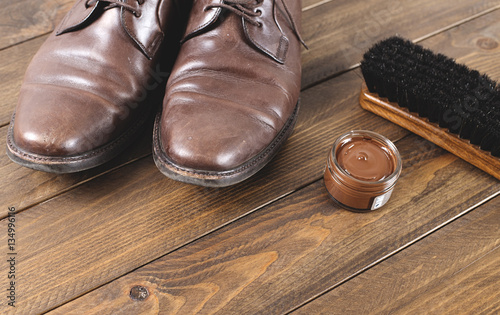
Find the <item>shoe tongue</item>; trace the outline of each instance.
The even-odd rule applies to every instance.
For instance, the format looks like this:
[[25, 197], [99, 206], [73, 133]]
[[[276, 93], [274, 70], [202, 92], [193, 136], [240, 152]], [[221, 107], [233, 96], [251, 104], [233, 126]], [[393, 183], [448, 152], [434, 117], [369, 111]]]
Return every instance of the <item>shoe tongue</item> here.
[[[261, 6], [258, 8], [262, 13], [260, 16], [254, 17], [255, 21], [260, 23], [260, 26], [250, 23], [241, 17], [241, 25], [247, 37], [258, 50], [280, 63], [284, 63], [289, 45], [289, 40], [281, 30], [274, 17], [275, 5], [275, 1], [263, 1]], [[208, 30], [220, 17], [223, 8], [215, 6], [218, 4], [222, 4], [224, 0], [197, 0], [193, 5], [184, 37], [182, 41], [186, 41]], [[234, 14], [229, 11], [228, 14]]]

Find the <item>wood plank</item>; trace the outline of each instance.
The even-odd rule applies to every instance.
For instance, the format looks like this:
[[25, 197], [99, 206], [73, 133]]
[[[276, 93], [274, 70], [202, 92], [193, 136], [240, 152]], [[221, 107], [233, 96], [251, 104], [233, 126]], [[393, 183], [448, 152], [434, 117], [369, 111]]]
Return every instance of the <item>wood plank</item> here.
[[[0, 154], [0, 172], [2, 179], [0, 183], [0, 198], [4, 207], [0, 208], [0, 218], [6, 218], [9, 207], [15, 207], [16, 211], [21, 211], [33, 205], [47, 200], [76, 186], [113, 170], [121, 166], [150, 155], [151, 150], [152, 118], [151, 123], [146, 127], [141, 136], [122, 153], [114, 159], [98, 167], [86, 171], [70, 174], [63, 174], [61, 175], [31, 170], [12, 162], [5, 153]], [[6, 148], [7, 130], [7, 125], [0, 129], [0, 148]]]
[[[51, 32], [75, 2], [75, 0], [41, 0], [37, 1], [27, 0], [4, 2], [2, 9], [2, 23], [0, 23], [0, 50], [19, 43]], [[306, 7], [319, 4], [322, 0], [305, 0], [302, 5]]]
[[[466, 28], [457, 28], [425, 41], [425, 45], [456, 58], [481, 71], [485, 71], [495, 79], [500, 81], [500, 67], [495, 66], [496, 60], [500, 59], [500, 52], [498, 48], [500, 23], [500, 15], [496, 12], [482, 17], [468, 24]], [[0, 177], [10, 179], [0, 182], [0, 200], [4, 200], [7, 205], [16, 207], [21, 210], [34, 204], [52, 197], [77, 185], [83, 181], [98, 175], [100, 171], [104, 172], [110, 168], [104, 167], [78, 175], [56, 177], [22, 168], [10, 162], [6, 156], [4, 151], [0, 151]], [[45, 36], [13, 47], [0, 52], [0, 79], [3, 83], [4, 96], [0, 101], [0, 122], [5, 124], [10, 120], [10, 116], [15, 105], [22, 76], [31, 56], [45, 40]], [[125, 158], [124, 162], [149, 154], [151, 149], [146, 146], [143, 152], [139, 150]], [[319, 13], [330, 15], [336, 14], [336, 6], [329, 9]], [[309, 103], [323, 100], [312, 98], [306, 106], [317, 108], [321, 105], [316, 102], [313, 106]], [[24, 179], [21, 185], [14, 184], [12, 180], [18, 176]], [[0, 218], [5, 217], [8, 208], [3, 206], [0, 210]], [[308, 54], [315, 52], [319, 59], [320, 53], [319, 48], [312, 47]], [[302, 114], [305, 123], [309, 123], [304, 115], [309, 115], [302, 106]], [[321, 92], [328, 89], [328, 84], [316, 91]], [[0, 136], [4, 139], [5, 130], [0, 130]], [[314, 64], [304, 65], [305, 71]], [[327, 20], [326, 15], [322, 18], [314, 20]], [[310, 29], [311, 25], [305, 25], [305, 30]], [[468, 36], [460, 35], [464, 33], [469, 34]], [[315, 65], [321, 69], [322, 65]], [[490, 5], [485, 3], [484, 8]], [[333, 38], [327, 41], [337, 40]], [[117, 167], [119, 163], [112, 166]], [[333, 59], [331, 62], [336, 63]]]
[[329, 292], [294, 312], [292, 314], [431, 314], [497, 314], [500, 310], [500, 198], [498, 197], [464, 217], [446, 226], [415, 245], [383, 262], [355, 278]]
[[[96, 169], [77, 174], [56, 176], [51, 174], [46, 174], [21, 167], [9, 161], [4, 149], [0, 154], [0, 176], [7, 179], [0, 183], [0, 199], [7, 205], [22, 210], [32, 205], [45, 200], [74, 187], [87, 180], [109, 170], [109, 164], [114, 168], [120, 166], [116, 161]], [[4, 94], [0, 101], [0, 125], [6, 125], [9, 121], [17, 101], [18, 93], [25, 70], [32, 56], [48, 36], [43, 36], [19, 45], [14, 46], [0, 52], [0, 80], [4, 82], [3, 89]], [[148, 155], [151, 151], [150, 147], [144, 146], [144, 150], [133, 149], [133, 154], [125, 153], [126, 157], [117, 159], [125, 162]], [[0, 129], [1, 140], [0, 145], [5, 147], [6, 126]], [[0, 218], [4, 218], [7, 213], [7, 206], [0, 208]], [[14, 184], [16, 178], [20, 179], [18, 184]]]
[[[354, 213], [339, 208], [328, 196], [321, 180], [263, 209], [239, 220], [226, 227], [153, 262], [55, 310], [50, 314], [65, 314], [70, 311], [79, 312], [87, 311], [94, 314], [113, 314], [119, 311], [138, 315], [154, 309], [167, 314], [221, 313], [226, 314], [282, 314], [362, 270], [372, 263], [394, 252], [417, 239], [495, 193], [500, 193], [500, 182], [425, 140], [412, 135], [396, 143], [402, 155], [404, 168], [390, 201], [382, 209], [368, 213]], [[150, 296], [141, 302], [129, 298], [131, 288], [140, 284], [148, 289]]]
[[51, 32], [57, 24], [63, 17], [73, 4], [75, 0], [41, 0], [37, 1], [27, 0], [19, 0], [15, 1], [2, 1], [2, 21], [0, 24], [0, 50], [5, 48], [44, 34]]
[[[397, 32], [410, 38], [415, 38], [423, 36], [480, 12], [487, 11], [500, 5], [500, 0], [477, 1], [473, 0], [454, 1], [450, 0], [435, 2], [433, 0], [399, 1], [395, 4], [380, 0], [372, 0], [354, 5], [348, 0], [324, 2], [306, 2], [310, 4], [323, 4], [303, 12], [303, 35], [311, 49], [303, 51], [302, 61], [303, 65], [303, 88], [308, 87], [324, 79], [342, 72], [356, 64], [361, 60], [362, 53], [377, 40]], [[17, 101], [19, 87], [28, 62], [38, 49], [45, 37], [33, 43], [27, 43], [14, 50], [10, 48], [0, 52], [0, 78], [7, 84], [0, 104], [0, 126], [8, 123]], [[370, 20], [364, 17], [370, 15]]]
[[[357, 99], [360, 83], [359, 74], [349, 73], [304, 92], [299, 126], [281, 154], [264, 170], [254, 178], [238, 186], [225, 189], [212, 190], [178, 184], [162, 177], [149, 159], [144, 159], [109, 175], [90, 182], [70, 192], [48, 201], [18, 215], [21, 231], [19, 242], [23, 256], [23, 273], [20, 281], [26, 284], [20, 300], [20, 312], [31, 310], [35, 312], [50, 308], [78, 296], [168, 252], [216, 228], [257, 209], [262, 205], [307, 184], [321, 176], [327, 151], [336, 135], [352, 128], [365, 128], [383, 133], [394, 139], [400, 138], [405, 132], [359, 109]], [[56, 293], [52, 295], [54, 281], [60, 284]], [[130, 231], [126, 236], [122, 231]], [[87, 256], [81, 257], [82, 251]]]
[[[347, 129], [354, 128], [370, 129], [396, 140], [407, 134], [400, 128], [360, 108], [358, 101], [359, 74], [347, 73], [341, 77], [307, 91], [302, 96], [302, 110], [296, 130], [278, 156], [264, 169], [251, 179], [238, 185], [222, 189], [211, 189], [183, 184], [168, 179], [159, 172], [150, 157], [135, 162], [105, 176], [99, 177], [68, 192], [18, 214], [19, 230], [19, 259], [23, 265], [23, 271], [19, 276], [19, 283], [29, 283], [20, 293], [17, 311], [39, 313], [63, 303], [118, 277], [250, 212], [279, 197], [320, 178], [323, 170], [327, 152], [335, 137]], [[58, 283], [57, 295], [52, 295], [54, 280]], [[6, 235], [0, 235], [0, 243], [6, 243]], [[5, 219], [0, 222], [0, 230], [6, 223]], [[0, 303], [0, 313], [6, 310]], [[0, 264], [0, 272], [7, 266]]]
[[[352, 128], [374, 128], [393, 137], [397, 140], [408, 133], [379, 118], [372, 120], [374, 116], [362, 110], [357, 105], [357, 88], [361, 83], [358, 74], [349, 74], [345, 78], [345, 82], [337, 80], [304, 93], [302, 97], [302, 106], [295, 132], [303, 134], [300, 141], [304, 141], [306, 133], [319, 132], [312, 137], [318, 138], [318, 147], [313, 143], [299, 145], [306, 146], [300, 150], [306, 154], [312, 154], [311, 158], [321, 164], [327, 149], [333, 141], [335, 134], [330, 135], [331, 123], [339, 124], [337, 130]], [[10, 161], [4, 151], [0, 156], [0, 175], [6, 180], [0, 181], [0, 198], [5, 206], [0, 209], [0, 217], [5, 219], [9, 207], [14, 207], [19, 210], [23, 210], [37, 203], [44, 201], [100, 175], [124, 164], [150, 154], [151, 150], [151, 126], [138, 141], [117, 158], [98, 168], [74, 174], [57, 175], [31, 170], [20, 166]], [[320, 177], [320, 167], [314, 172], [304, 177], [304, 183], [310, 182]], [[0, 146], [5, 147], [6, 126], [0, 129]], [[342, 89], [345, 93], [336, 93], [331, 86]], [[311, 165], [303, 169], [298, 169], [297, 172], [310, 170]], [[327, 133], [329, 138], [319, 138]], [[290, 187], [300, 187], [299, 183]], [[290, 181], [292, 176], [286, 176]], [[294, 141], [292, 136], [289, 142]], [[305, 160], [298, 164], [304, 164]], [[289, 187], [288, 191], [294, 190]]]
[[360, 2], [356, 6], [349, 0], [327, 1], [323, 4], [305, 11], [303, 15], [303, 35], [308, 45], [312, 49], [303, 52], [302, 61], [304, 68], [302, 82], [302, 87], [307, 87], [350, 68], [361, 61], [363, 53], [374, 43], [384, 38], [397, 34], [412, 39], [417, 39], [433, 33], [437, 30], [444, 29], [472, 16], [500, 8], [500, 1], [496, 0], [488, 1], [463, 0], [457, 1], [411, 0], [395, 1], [385, 1], [371, 0]]

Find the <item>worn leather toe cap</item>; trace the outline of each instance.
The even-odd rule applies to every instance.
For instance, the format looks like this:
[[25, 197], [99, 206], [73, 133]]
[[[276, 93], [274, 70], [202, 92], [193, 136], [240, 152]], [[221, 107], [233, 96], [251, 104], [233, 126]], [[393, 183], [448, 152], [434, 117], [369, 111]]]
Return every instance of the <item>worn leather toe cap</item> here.
[[67, 156], [80, 155], [105, 144], [115, 137], [120, 131], [115, 126], [122, 115], [119, 108], [111, 105], [105, 100], [91, 93], [79, 90], [75, 93], [72, 88], [59, 86], [41, 85], [23, 85], [15, 115], [15, 121], [13, 131], [13, 139], [17, 147], [27, 153], [48, 156], [56, 156], [63, 157]]
[[[271, 143], [279, 130], [283, 127], [284, 122], [280, 115], [274, 111], [272, 104], [263, 107], [261, 103], [269, 103], [269, 100], [257, 96], [253, 98], [238, 98], [232, 89], [233, 97], [225, 97], [221, 91], [212, 85], [205, 89], [197, 82], [207, 80], [202, 77], [196, 78], [191, 77], [172, 86], [171, 93], [167, 94], [161, 120], [161, 146], [166, 155], [177, 165], [183, 168], [206, 171], [227, 171], [238, 167], [257, 155]], [[278, 103], [288, 96], [279, 95], [272, 101]], [[226, 83], [221, 79], [219, 82], [223, 87]]]
[[198, 170], [215, 171], [224, 171], [233, 169], [241, 165], [254, 156], [272, 140], [274, 132], [266, 132], [266, 129], [273, 129], [258, 119], [244, 119], [245, 117], [237, 118], [242, 114], [235, 112], [228, 116], [228, 108], [222, 108], [220, 104], [205, 103], [206, 111], [196, 110], [197, 104], [189, 105], [185, 104], [174, 109], [176, 115], [166, 116], [162, 128], [162, 146], [166, 153], [174, 163], [182, 167]]

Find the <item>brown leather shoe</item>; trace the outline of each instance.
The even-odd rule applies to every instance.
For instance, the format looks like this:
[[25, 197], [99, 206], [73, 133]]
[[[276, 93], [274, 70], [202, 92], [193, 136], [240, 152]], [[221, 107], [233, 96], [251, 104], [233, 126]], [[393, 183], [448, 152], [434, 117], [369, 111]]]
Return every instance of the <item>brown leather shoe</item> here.
[[[132, 0], [128, 1], [112, 0], [101, 1], [91, 0], [79, 0], [41, 47], [28, 67], [20, 92], [19, 100], [8, 133], [8, 155], [14, 161], [24, 166], [40, 170], [59, 173], [80, 171], [102, 164], [116, 155], [132, 142], [153, 107], [144, 101], [157, 86], [165, 86], [168, 75], [168, 62], [173, 65], [176, 49], [183, 33], [189, 7], [180, 8], [176, 2], [189, 6], [186, 0]], [[182, 20], [183, 9], [186, 15]]]
[[176, 180], [204, 186], [226, 186], [242, 181], [255, 173], [271, 160], [291, 133], [297, 116], [301, 71], [301, 41], [298, 29], [301, 17], [301, 0], [195, 0], [181, 49], [168, 82], [162, 113], [158, 115], [155, 123], [153, 144], [154, 158], [159, 169], [167, 176]]

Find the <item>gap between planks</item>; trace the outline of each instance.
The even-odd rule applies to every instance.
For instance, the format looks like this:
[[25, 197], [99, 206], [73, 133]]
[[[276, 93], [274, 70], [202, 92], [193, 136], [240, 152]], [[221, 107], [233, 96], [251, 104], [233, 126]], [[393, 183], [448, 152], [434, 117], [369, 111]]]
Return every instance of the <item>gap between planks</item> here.
[[[72, 302], [88, 294], [122, 278], [146, 266], [188, 246], [236, 222], [245, 218], [254, 213], [306, 188], [322, 180], [321, 176], [295, 189], [285, 193], [249, 211], [222, 224], [217, 227], [202, 234], [169, 251], [158, 257], [138, 266], [131, 270], [125, 273], [75, 297], [49, 309], [45, 312], [50, 312], [62, 306]], [[349, 281], [386, 260], [425, 238], [477, 208], [485, 204], [496, 197], [500, 195], [500, 190], [471, 206], [460, 213], [432, 229], [401, 246], [391, 252], [371, 263], [349, 276], [300, 304], [285, 312], [286, 315], [297, 310], [336, 288]], [[413, 135], [410, 133], [394, 141], [395, 145], [404, 139]]]
[[[234, 219], [233, 221], [227, 222], [223, 225], [210, 231], [199, 237], [197, 238], [201, 238], [235, 221], [240, 219], [257, 210], [261, 208], [262, 207], [257, 207], [259, 208], [254, 209], [243, 215]], [[285, 194], [270, 201], [264, 205], [261, 206], [265, 206], [275, 202], [307, 186], [311, 184], [311, 183], [308, 184], [300, 188]], [[105, 174], [108, 172], [104, 172], [90, 179], [87, 179], [81, 183], [86, 182], [101, 175]], [[74, 186], [68, 188], [68, 189], [60, 193], [63, 193], [81, 184], [80, 182], [79, 184], [75, 184]], [[190, 243], [187, 243], [176, 249], [172, 250], [172, 252], [177, 250], [189, 244]], [[459, 216], [455, 218], [452, 220], [456, 219], [461, 216], [466, 214], [466, 212], [465, 212]], [[409, 246], [413, 244], [415, 242], [412, 242], [404, 246]], [[120, 165], [113, 169], [117, 169], [121, 167]], [[386, 256], [381, 259], [385, 259], [389, 257], [390, 256]], [[396, 253], [396, 250], [395, 252], [394, 252], [388, 255], [390, 255]], [[125, 163], [127, 164], [121, 165], [123, 166], [128, 164], [130, 163]], [[365, 270], [364, 268], [362, 272], [366, 271]], [[434, 231], [432, 231], [428, 233], [432, 233]], [[414, 241], [418, 241], [420, 239], [418, 239]], [[494, 196], [498, 195], [499, 194], [495, 194]], [[407, 248], [405, 247], [400, 250]], [[331, 1], [327, 1], [325, 2], [329, 2]], [[431, 37], [430, 35], [428, 38]], [[344, 71], [346, 72], [350, 71], [348, 70], [349, 71]], [[472, 209], [468, 210], [471, 211]], [[425, 237], [426, 235], [422, 236]], [[345, 280], [348, 281], [349, 279]], [[142, 158], [137, 159], [138, 160]], [[320, 83], [319, 81], [318, 84]], [[445, 222], [448, 223], [450, 222]]]
[[[52, 195], [48, 195], [47, 197], [33, 203], [28, 206], [22, 208], [16, 209], [15, 213], [16, 215], [38, 205], [52, 199], [64, 194], [90, 181], [115, 171], [121, 168], [148, 157], [152, 154], [148, 154], [146, 155], [137, 157], [123, 163], [124, 164], [117, 165], [95, 175], [81, 181], [62, 189], [62, 190]], [[8, 217], [5, 215], [0, 217], [0, 221], [5, 219]]]
[[403, 245], [397, 249], [391, 252], [361, 269], [357, 272], [348, 277], [347, 277], [329, 288], [305, 301], [301, 304], [287, 311], [285, 314], [289, 314], [295, 311], [312, 302], [335, 289], [365, 272], [388, 259], [393, 256], [399, 253], [418, 242], [421, 241], [432, 234], [440, 230], [451, 223], [466, 215], [477, 208], [487, 203], [500, 195], [500, 191], [497, 191], [496, 193], [475, 204], [467, 209], [446, 221], [411, 241]]
[[[4, 47], [0, 48], [0, 52], [8, 49], [21, 44], [34, 40], [38, 39], [38, 38], [46, 36], [52, 33], [52, 30], [45, 33], [42, 33], [26, 39]], [[0, 125], [0, 127], [2, 127], [9, 124], [7, 123], [8, 124]]]
[[[430, 33], [413, 40], [414, 44], [428, 39], [432, 37], [478, 18], [500, 9], [500, 5], [498, 5], [475, 14], [469, 17], [456, 22]], [[21, 212], [48, 200], [63, 194], [89, 181], [118, 169], [148, 156], [151, 154], [146, 155], [132, 160], [96, 175], [83, 181], [68, 187], [54, 195], [48, 197], [38, 202], [17, 211]], [[337, 72], [312, 84], [302, 87], [301, 92], [314, 87], [334, 78], [356, 69], [360, 66], [360, 62], [353, 65], [342, 71]], [[324, 0], [314, 4], [303, 8], [302, 11], [304, 12], [326, 4], [333, 1], [331, 0]], [[1, 49], [0, 50], [1, 51], [22, 43], [44, 36], [52, 32], [46, 32], [48, 33], [41, 34]], [[0, 124], [0, 128], [4, 128], [10, 124], [6, 123], [4, 124]], [[0, 218], [1, 221], [5, 216]], [[278, 197], [279, 200], [282, 197]], [[357, 73], [358, 76], [361, 76]]]
[[[448, 31], [461, 25], [469, 22], [500, 9], [500, 5], [498, 5], [493, 7], [475, 14], [469, 17], [463, 19], [444, 27], [412, 40], [413, 43], [418, 43], [431, 38], [435, 36]], [[341, 71], [336, 72], [331, 75], [321, 79], [311, 84], [302, 87], [301, 91], [308, 89], [332, 79], [352, 70], [359, 68], [361, 64], [360, 62], [352, 65]], [[303, 12], [314, 8], [330, 2], [334, 0], [325, 0], [316, 4], [303, 8]]]
[[[53, 29], [44, 33], [42, 33], [26, 39], [4, 47], [1, 47], [0, 50], [1, 51], [8, 49], [12, 47], [26, 42], [37, 38], [45, 36], [51, 33], [52, 33]], [[319, 2], [312, 5], [307, 6], [303, 8], [302, 7], [302, 12], [308, 11], [309, 10], [327, 3], [333, 1], [331, 0], [322, 0], [324, 1], [319, 1]], [[2, 127], [1, 124], [0, 127]]]
[[[244, 218], [259, 210], [271, 205], [301, 190], [306, 188], [322, 179], [318, 178], [307, 183], [295, 189], [285, 193], [243, 214], [228, 221], [223, 224], [196, 237], [173, 249], [154, 259], [150, 261], [140, 265], [129, 271], [113, 279], [93, 288], [92, 290], [89, 290], [77, 296], [51, 308], [46, 310], [44, 313], [48, 313], [60, 307], [78, 299], [85, 295], [111, 283], [134, 272], [139, 269], [160, 259], [192, 244], [230, 225], [231, 224]], [[404, 137], [398, 140], [406, 138]]]

